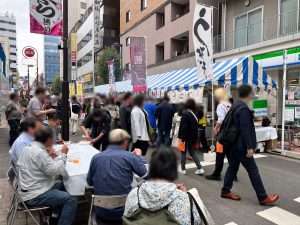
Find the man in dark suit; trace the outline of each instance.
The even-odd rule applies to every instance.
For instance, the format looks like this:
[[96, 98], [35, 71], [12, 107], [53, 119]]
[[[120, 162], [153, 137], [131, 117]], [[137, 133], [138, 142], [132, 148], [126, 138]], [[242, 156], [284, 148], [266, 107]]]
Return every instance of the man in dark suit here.
[[175, 113], [175, 108], [170, 104], [170, 100], [168, 96], [165, 96], [162, 100], [162, 101], [157, 107], [155, 112], [155, 116], [157, 120], [158, 135], [157, 142], [157, 148], [159, 148], [161, 144], [163, 144], [168, 147], [171, 145], [170, 134], [172, 127], [172, 120]]
[[235, 109], [233, 115], [232, 126], [238, 128], [240, 132], [236, 138], [235, 142], [231, 145], [230, 152], [231, 156], [229, 160], [229, 166], [226, 173], [224, 181], [224, 185], [222, 191], [221, 197], [230, 199], [235, 200], [241, 200], [240, 196], [234, 194], [230, 191], [233, 185], [233, 182], [239, 168], [239, 165], [242, 164], [248, 173], [252, 185], [255, 190], [259, 203], [262, 205], [273, 203], [277, 201], [279, 197], [278, 195], [267, 195], [256, 164], [254, 158], [253, 159], [254, 150], [256, 147], [256, 136], [255, 129], [253, 121], [253, 115], [251, 110], [249, 109], [248, 104], [252, 101], [253, 97], [253, 91], [251, 86], [247, 85], [241, 85], [238, 90], [239, 96], [239, 100], [234, 104], [233, 109]]

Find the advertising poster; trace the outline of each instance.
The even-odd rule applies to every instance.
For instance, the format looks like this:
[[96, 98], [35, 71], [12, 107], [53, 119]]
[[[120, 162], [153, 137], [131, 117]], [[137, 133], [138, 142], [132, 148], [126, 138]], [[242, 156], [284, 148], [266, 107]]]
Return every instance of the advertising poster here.
[[212, 47], [212, 8], [208, 7], [198, 4], [196, 4], [194, 15], [193, 24], [193, 40], [195, 49], [195, 53], [197, 69], [197, 79], [211, 79], [213, 71], [212, 70], [212, 56], [213, 52]]
[[286, 107], [285, 110], [285, 121], [290, 122], [294, 122], [294, 107]]
[[253, 103], [254, 116], [257, 117], [269, 116], [268, 115], [268, 101], [266, 100], [254, 100]]
[[74, 83], [70, 83], [69, 86], [69, 92], [70, 96], [74, 96], [75, 94], [75, 87]]
[[114, 63], [114, 59], [112, 60], [107, 61], [108, 70], [109, 86], [109, 93], [112, 94], [115, 92], [115, 77], [114, 70], [115, 72]]
[[62, 20], [63, 22], [62, 5], [61, 0], [29, 0], [30, 18], [30, 32], [33, 33], [56, 36], [62, 36], [63, 34], [63, 26]]
[[83, 85], [81, 81], [77, 81], [76, 85], [77, 84], [76, 86], [77, 90], [77, 95], [83, 95]]
[[131, 72], [131, 82], [133, 87], [133, 91], [135, 92], [139, 92], [146, 91], [147, 89], [146, 78], [147, 68], [146, 63], [146, 59], [145, 38], [143, 37], [130, 37], [131, 42], [130, 47], [130, 52]]
[[300, 107], [295, 107], [295, 119], [300, 119]]

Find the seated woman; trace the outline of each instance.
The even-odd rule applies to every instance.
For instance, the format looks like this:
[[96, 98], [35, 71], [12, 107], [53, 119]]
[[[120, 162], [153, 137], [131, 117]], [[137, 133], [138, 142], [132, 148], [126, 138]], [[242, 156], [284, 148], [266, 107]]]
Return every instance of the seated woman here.
[[[182, 184], [177, 184], [172, 183], [178, 178], [177, 161], [175, 153], [169, 149], [161, 149], [154, 152], [151, 159], [149, 173], [151, 180], [144, 183], [138, 188], [133, 189], [129, 194], [126, 202], [124, 215], [124, 219], [129, 218], [135, 214], [140, 207], [153, 212], [163, 209], [167, 209], [179, 224], [191, 224], [191, 215], [190, 202], [187, 190]], [[194, 224], [201, 224], [201, 220], [194, 203], [193, 208]]]

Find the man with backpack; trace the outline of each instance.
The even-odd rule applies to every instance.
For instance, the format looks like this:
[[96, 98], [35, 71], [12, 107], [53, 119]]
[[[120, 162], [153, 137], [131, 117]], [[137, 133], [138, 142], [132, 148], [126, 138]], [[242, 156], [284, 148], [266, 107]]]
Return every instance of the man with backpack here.
[[239, 169], [239, 165], [242, 164], [248, 173], [252, 185], [255, 190], [258, 200], [261, 205], [271, 204], [277, 201], [279, 197], [278, 195], [267, 195], [258, 170], [257, 166], [253, 157], [254, 151], [256, 147], [256, 135], [253, 120], [253, 115], [248, 105], [252, 100], [254, 95], [252, 87], [248, 85], [241, 85], [238, 89], [239, 99], [228, 113], [223, 123], [218, 137], [217, 138], [221, 144], [230, 144], [230, 151], [229, 166], [226, 173], [222, 190], [221, 197], [233, 200], [241, 200], [241, 197], [235, 194], [230, 191], [233, 185], [234, 179]]

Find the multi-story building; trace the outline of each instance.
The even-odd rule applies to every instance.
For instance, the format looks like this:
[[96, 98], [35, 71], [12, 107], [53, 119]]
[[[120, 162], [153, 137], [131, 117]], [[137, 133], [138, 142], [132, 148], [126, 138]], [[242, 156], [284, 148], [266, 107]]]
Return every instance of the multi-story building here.
[[69, 0], [68, 9], [69, 13], [68, 18], [68, 32], [70, 33], [73, 28], [77, 22], [84, 18], [86, 10], [93, 4], [93, 0]]
[[[269, 95], [264, 96], [268, 99], [269, 107], [270, 112], [277, 112], [277, 118], [280, 125], [283, 107], [282, 105], [283, 99], [282, 95], [283, 67], [283, 50], [287, 49], [288, 53], [287, 64], [288, 62], [287, 79], [287, 93], [290, 93], [286, 98], [288, 103], [285, 107], [294, 108], [300, 106], [300, 44], [299, 40], [300, 36], [300, 27], [299, 23], [300, 19], [300, 4], [299, 0], [252, 0], [248, 1], [234, 0], [220, 0], [221, 7], [220, 8], [220, 35], [214, 37], [214, 57], [216, 61], [220, 61], [245, 55], [252, 55], [274, 80], [278, 82], [279, 88], [277, 92], [277, 100]], [[293, 121], [300, 125], [300, 120], [295, 117]]]
[[[16, 34], [16, 19], [14, 15], [7, 13], [3, 14], [0, 14], [0, 36], [8, 37], [9, 38], [10, 52], [9, 58], [10, 62], [9, 63], [9, 67], [11, 74], [8, 74], [8, 76], [13, 76], [13, 81], [14, 79], [17, 83], [18, 78], [17, 65], [17, 53]], [[16, 84], [13, 86], [16, 87]]]
[[7, 103], [8, 96], [9, 92], [9, 88], [7, 74], [7, 64], [6, 55], [3, 47], [1, 43], [0, 44], [0, 86], [1, 90], [0, 95], [0, 127], [2, 128], [6, 126], [7, 125], [7, 121], [5, 118], [5, 111]]
[[[97, 62], [99, 57], [102, 53], [102, 50], [106, 47], [112, 46], [115, 43], [119, 43], [119, 1], [108, 1], [110, 0], [103, 1], [95, 0], [95, 3], [87, 9], [83, 17], [73, 28], [71, 32], [76, 34], [76, 63], [72, 65], [72, 54], [70, 50], [69, 57], [70, 62], [69, 67], [70, 72], [69, 76], [72, 77], [71, 73], [72, 67], [76, 66], [76, 81], [83, 81], [83, 90], [85, 97], [89, 97], [93, 92], [93, 88], [97, 80], [95, 77], [95, 72], [97, 69]], [[70, 39], [70, 45], [72, 40]]]
[[6, 61], [5, 68], [6, 71], [5, 76], [9, 75], [10, 73], [11, 75], [10, 66], [10, 44], [9, 39], [8, 37], [0, 36], [0, 43], [2, 46], [2, 48], [6, 57]]
[[[123, 46], [123, 54], [122, 56], [123, 66], [130, 70], [130, 37], [135, 36], [142, 36], [146, 38], [147, 59], [148, 75], [158, 74], [174, 70], [196, 66], [194, 54], [193, 38], [193, 18], [195, 5], [197, 1], [193, 0], [158, 0], [154, 1], [146, 0], [121, 0], [120, 11], [120, 42]], [[201, 3], [214, 7], [214, 33], [217, 34], [218, 28], [218, 2], [215, 0], [197, 0]]]
[[58, 46], [61, 42], [61, 38], [56, 36], [45, 36], [44, 39], [44, 64], [45, 78], [45, 82], [47, 85], [51, 85], [55, 78], [60, 75], [60, 63], [61, 65], [60, 56], [61, 54], [59, 48], [58, 50]]

